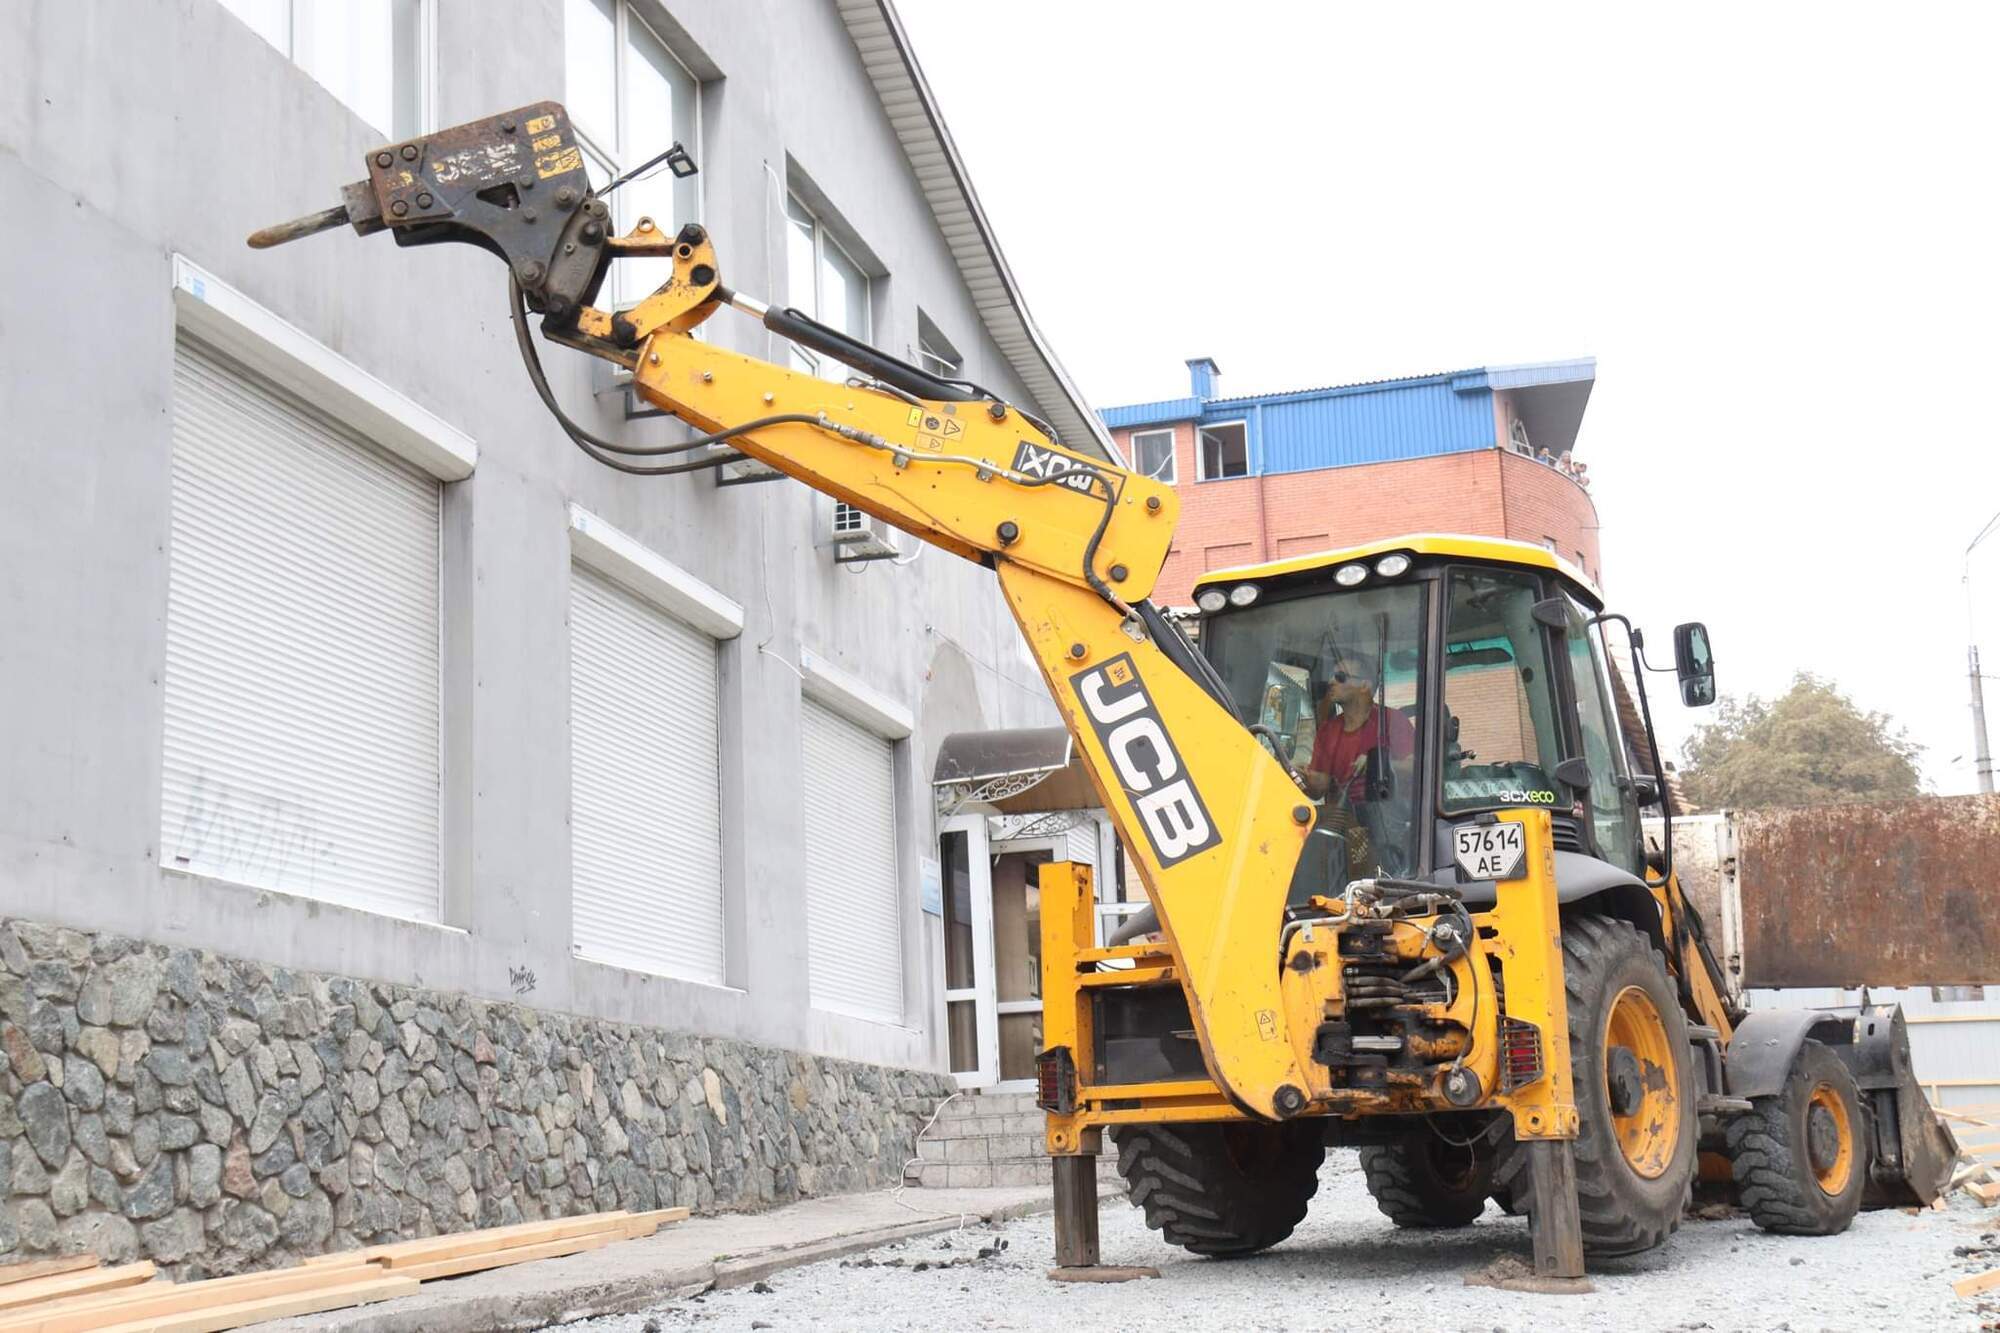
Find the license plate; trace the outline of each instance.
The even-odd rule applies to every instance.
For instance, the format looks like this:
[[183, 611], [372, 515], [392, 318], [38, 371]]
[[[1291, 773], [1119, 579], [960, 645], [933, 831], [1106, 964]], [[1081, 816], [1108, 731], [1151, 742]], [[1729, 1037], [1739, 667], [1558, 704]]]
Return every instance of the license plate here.
[[1525, 843], [1522, 825], [1512, 822], [1498, 822], [1493, 824], [1461, 825], [1453, 829], [1455, 862], [1469, 878], [1476, 880], [1509, 880], [1522, 877], [1525, 867]]

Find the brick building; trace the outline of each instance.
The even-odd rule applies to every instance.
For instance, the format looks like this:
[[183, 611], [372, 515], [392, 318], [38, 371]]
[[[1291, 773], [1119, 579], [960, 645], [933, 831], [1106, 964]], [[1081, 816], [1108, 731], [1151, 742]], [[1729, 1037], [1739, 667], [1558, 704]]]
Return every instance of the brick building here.
[[1182, 398], [1107, 408], [1101, 415], [1130, 466], [1178, 486], [1182, 504], [1181, 524], [1156, 596], [1165, 605], [1186, 606], [1196, 577], [1211, 570], [1343, 546], [1403, 532], [1445, 530], [1545, 544], [1597, 580], [1601, 576], [1597, 514], [1572, 451], [1594, 379], [1595, 359], [1475, 369], [1358, 384], [1232, 397], [1219, 396], [1217, 364], [1202, 357], [1189, 361], [1189, 394]]

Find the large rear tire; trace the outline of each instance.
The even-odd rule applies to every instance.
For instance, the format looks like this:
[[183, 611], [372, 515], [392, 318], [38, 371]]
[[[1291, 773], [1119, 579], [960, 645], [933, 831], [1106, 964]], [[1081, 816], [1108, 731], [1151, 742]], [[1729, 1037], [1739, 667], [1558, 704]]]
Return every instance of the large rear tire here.
[[1762, 1229], [1788, 1234], [1831, 1235], [1847, 1230], [1860, 1206], [1868, 1172], [1868, 1136], [1858, 1088], [1847, 1065], [1821, 1042], [1805, 1041], [1778, 1094], [1753, 1099], [1753, 1111], [1730, 1118], [1725, 1129], [1732, 1174], [1740, 1203]]
[[1400, 1228], [1439, 1229], [1468, 1226], [1483, 1213], [1488, 1193], [1492, 1186], [1493, 1156], [1483, 1139], [1466, 1145], [1447, 1141], [1425, 1127], [1393, 1143], [1360, 1147], [1359, 1158], [1368, 1188], [1380, 1211]]
[[[1658, 1247], [1676, 1230], [1688, 1200], [1697, 1162], [1696, 1105], [1685, 1020], [1660, 956], [1628, 921], [1597, 915], [1577, 915], [1565, 921], [1562, 938], [1574, 1094], [1580, 1121], [1574, 1156], [1583, 1245], [1591, 1256], [1618, 1256]], [[1508, 1141], [1495, 1172], [1495, 1190], [1533, 1214], [1532, 1156], [1519, 1141]]]
[[1112, 1131], [1120, 1173], [1127, 1183], [1131, 1202], [1144, 1210], [1146, 1223], [1171, 1243], [1200, 1255], [1222, 1258], [1253, 1254], [1286, 1239], [1305, 1215], [1325, 1154], [1323, 1125], [1315, 1119], [1276, 1125], [1252, 1123], [1119, 1126]]

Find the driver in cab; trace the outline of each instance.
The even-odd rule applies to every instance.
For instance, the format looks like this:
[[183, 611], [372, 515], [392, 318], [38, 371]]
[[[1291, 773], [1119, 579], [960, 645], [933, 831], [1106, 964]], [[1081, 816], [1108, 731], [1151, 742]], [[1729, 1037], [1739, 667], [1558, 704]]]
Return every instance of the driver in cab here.
[[1399, 710], [1377, 706], [1375, 693], [1380, 665], [1364, 652], [1342, 653], [1320, 700], [1320, 720], [1305, 773], [1307, 793], [1314, 798], [1332, 800], [1350, 806], [1371, 799], [1367, 782], [1369, 755], [1377, 749], [1400, 770], [1415, 755], [1415, 727]]

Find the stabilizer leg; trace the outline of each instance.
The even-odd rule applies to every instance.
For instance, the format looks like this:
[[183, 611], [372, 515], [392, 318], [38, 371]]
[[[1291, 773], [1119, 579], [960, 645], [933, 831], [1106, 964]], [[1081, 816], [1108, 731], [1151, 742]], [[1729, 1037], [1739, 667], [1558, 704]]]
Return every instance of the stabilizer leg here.
[[1060, 1269], [1098, 1267], [1101, 1258], [1099, 1236], [1097, 1158], [1093, 1155], [1069, 1155], [1053, 1157], [1054, 1213], [1056, 1263]]
[[1531, 1211], [1534, 1270], [1537, 1278], [1582, 1279], [1585, 1273], [1572, 1141], [1565, 1139], [1532, 1141], [1527, 1147], [1532, 1156], [1530, 1170], [1535, 1198]]
[[1067, 1282], [1120, 1282], [1160, 1275], [1155, 1267], [1104, 1265], [1100, 1263], [1097, 1163], [1096, 1154], [1058, 1155], [1053, 1158], [1055, 1251], [1057, 1266], [1047, 1274], [1051, 1280]]

